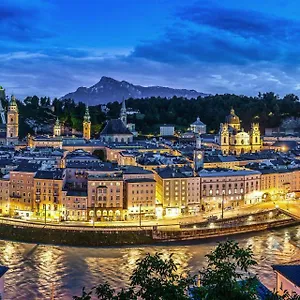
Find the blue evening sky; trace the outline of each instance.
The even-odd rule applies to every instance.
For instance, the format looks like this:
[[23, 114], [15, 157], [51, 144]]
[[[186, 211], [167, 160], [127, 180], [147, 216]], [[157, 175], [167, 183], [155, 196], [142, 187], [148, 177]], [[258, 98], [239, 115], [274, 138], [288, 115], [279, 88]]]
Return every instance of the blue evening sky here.
[[230, 93], [255, 95], [259, 92], [273, 91], [281, 95], [288, 93], [300, 94], [300, 2], [296, 0], [197, 0], [11, 0], [0, 0], [0, 84], [6, 88], [8, 94], [13, 92], [20, 98], [30, 95], [61, 96], [81, 86], [92, 86], [104, 75], [142, 85], [161, 85], [179, 88], [186, 88], [208, 93]]

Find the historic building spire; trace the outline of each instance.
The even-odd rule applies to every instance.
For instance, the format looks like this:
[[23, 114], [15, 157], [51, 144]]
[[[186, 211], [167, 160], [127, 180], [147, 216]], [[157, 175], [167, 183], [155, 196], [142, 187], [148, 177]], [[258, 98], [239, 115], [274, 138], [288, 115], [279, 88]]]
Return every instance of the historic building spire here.
[[55, 124], [53, 128], [53, 135], [56, 136], [60, 136], [61, 134], [61, 127], [58, 117], [57, 118]]
[[83, 137], [87, 140], [89, 140], [91, 136], [91, 123], [90, 118], [89, 109], [88, 105], [86, 105], [86, 109], [83, 121]]
[[120, 113], [120, 118], [126, 127], [127, 123], [127, 114], [125, 100], [123, 96], [123, 98], [122, 105]]
[[17, 103], [14, 95], [12, 95], [11, 98], [8, 108], [7, 115], [7, 130], [6, 134], [7, 142], [8, 145], [13, 145], [17, 143], [18, 142], [19, 126], [19, 116]]
[[218, 138], [218, 143], [224, 156], [229, 154], [240, 155], [244, 153], [252, 153], [260, 151], [262, 144], [260, 136], [259, 123], [251, 123], [251, 130], [247, 133], [241, 126], [241, 122], [239, 118], [235, 113], [234, 109], [232, 107], [228, 116], [226, 116], [225, 123], [221, 123]]

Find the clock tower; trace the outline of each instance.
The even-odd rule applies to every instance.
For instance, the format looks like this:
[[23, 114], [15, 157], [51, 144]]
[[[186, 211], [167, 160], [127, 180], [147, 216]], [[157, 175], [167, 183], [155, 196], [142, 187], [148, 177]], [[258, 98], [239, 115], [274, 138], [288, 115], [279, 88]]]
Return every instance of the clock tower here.
[[8, 107], [7, 116], [7, 130], [6, 134], [7, 144], [10, 145], [14, 145], [18, 143], [19, 127], [19, 116], [17, 103], [15, 98], [12, 94], [11, 99], [11, 100]]
[[201, 148], [201, 140], [200, 135], [197, 135], [196, 138], [196, 146], [194, 150], [194, 167], [195, 171], [197, 171], [201, 168], [203, 167], [204, 159], [204, 152]]
[[86, 109], [83, 122], [83, 138], [87, 140], [90, 140], [91, 134], [91, 123], [90, 118], [88, 105], [87, 107], [86, 105]]

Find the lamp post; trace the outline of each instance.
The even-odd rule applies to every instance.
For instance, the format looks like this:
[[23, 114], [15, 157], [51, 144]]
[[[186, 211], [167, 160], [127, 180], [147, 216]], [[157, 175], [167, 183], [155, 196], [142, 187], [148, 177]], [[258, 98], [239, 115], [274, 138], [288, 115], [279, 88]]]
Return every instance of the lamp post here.
[[47, 205], [46, 203], [44, 207], [45, 219], [44, 220], [46, 226], [47, 218], [47, 214], [46, 216], [47, 210]]
[[141, 227], [142, 220], [141, 219], [141, 204], [140, 202], [139, 209], [139, 227]]
[[95, 210], [95, 203], [94, 201], [93, 213], [94, 211], [93, 216], [93, 228], [95, 228], [95, 215], [96, 217]]
[[224, 214], [224, 202], [225, 194], [225, 190], [223, 190], [222, 195], [222, 199], [221, 206], [222, 212], [221, 217], [223, 220]]

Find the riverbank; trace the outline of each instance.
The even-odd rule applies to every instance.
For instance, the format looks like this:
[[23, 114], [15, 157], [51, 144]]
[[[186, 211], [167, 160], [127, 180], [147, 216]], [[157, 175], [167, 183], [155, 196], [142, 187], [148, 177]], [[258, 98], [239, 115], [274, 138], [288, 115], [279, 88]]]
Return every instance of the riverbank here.
[[1, 220], [0, 229], [0, 239], [10, 240], [19, 242], [23, 242], [45, 244], [51, 244], [71, 246], [96, 247], [107, 246], [130, 245], [151, 244], [174, 241], [197, 240], [255, 232], [285, 227], [300, 224], [299, 220], [281, 210], [271, 210], [255, 214], [236, 217], [222, 220], [215, 223], [202, 223], [186, 225], [182, 228], [164, 228], [150, 227], [142, 228], [138, 227], [124, 228], [100, 228], [47, 225], [17, 221], [10, 221]]

